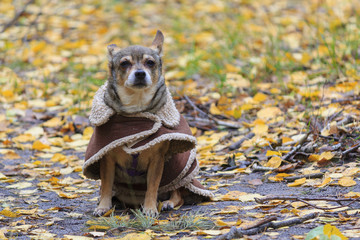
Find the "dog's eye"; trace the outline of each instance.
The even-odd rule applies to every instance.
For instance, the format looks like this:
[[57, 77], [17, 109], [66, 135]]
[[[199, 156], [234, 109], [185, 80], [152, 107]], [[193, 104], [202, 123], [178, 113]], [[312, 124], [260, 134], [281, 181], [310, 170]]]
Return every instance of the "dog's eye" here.
[[130, 61], [126, 61], [128, 60], [121, 62], [120, 65], [122, 68], [127, 68], [131, 66], [131, 65]]
[[151, 68], [152, 67], [154, 67], [155, 63], [155, 62], [151, 60], [147, 60], [146, 63], [147, 66]]

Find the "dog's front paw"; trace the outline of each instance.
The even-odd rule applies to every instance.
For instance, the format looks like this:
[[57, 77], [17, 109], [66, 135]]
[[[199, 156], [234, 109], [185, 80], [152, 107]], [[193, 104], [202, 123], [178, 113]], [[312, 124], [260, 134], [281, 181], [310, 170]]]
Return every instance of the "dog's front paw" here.
[[98, 217], [102, 216], [112, 208], [110, 207], [105, 207], [107, 208], [102, 207], [98, 207], [94, 210], [93, 215], [97, 217]]
[[158, 214], [158, 210], [155, 208], [148, 208], [144, 207], [142, 210], [142, 211], [146, 216], [153, 217], [153, 218], [157, 217], [159, 213]]
[[160, 210], [165, 211], [173, 210], [174, 208], [174, 203], [172, 201], [168, 200], [166, 202], [165, 200], [162, 204], [162, 209]]

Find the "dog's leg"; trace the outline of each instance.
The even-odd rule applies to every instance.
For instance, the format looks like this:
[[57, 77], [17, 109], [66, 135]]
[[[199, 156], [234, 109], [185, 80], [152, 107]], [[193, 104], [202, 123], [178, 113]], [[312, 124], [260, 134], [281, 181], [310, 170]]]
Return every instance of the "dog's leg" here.
[[155, 147], [154, 148], [156, 154], [154, 154], [154, 151], [147, 153], [147, 156], [149, 156], [148, 162], [147, 179], [147, 189], [144, 202], [143, 211], [146, 215], [154, 217], [158, 214], [157, 205], [157, 201], [158, 191], [163, 172], [165, 159], [164, 156], [167, 151], [169, 146], [169, 142], [165, 142]]
[[160, 183], [163, 171], [164, 165], [164, 161], [161, 159], [151, 159], [150, 161], [148, 170], [147, 175], [147, 189], [144, 202], [143, 211], [146, 215], [154, 217], [158, 214], [157, 207], [157, 200], [158, 190]]
[[175, 209], [173, 208], [183, 204], [184, 202], [184, 200], [182, 198], [181, 193], [179, 189], [177, 189], [173, 191], [172, 192], [169, 200], [163, 202], [162, 209], [163, 210], [165, 211]]
[[112, 189], [114, 181], [115, 173], [115, 163], [111, 157], [104, 157], [100, 162], [100, 173], [101, 183], [100, 198], [100, 202], [97, 208], [94, 210], [93, 215], [97, 216], [101, 216], [111, 209], [112, 205]]

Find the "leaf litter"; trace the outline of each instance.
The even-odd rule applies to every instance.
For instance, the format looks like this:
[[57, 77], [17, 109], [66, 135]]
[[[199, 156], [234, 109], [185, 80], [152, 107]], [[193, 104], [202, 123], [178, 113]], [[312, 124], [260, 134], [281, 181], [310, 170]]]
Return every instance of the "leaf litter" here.
[[[293, 217], [300, 219], [316, 211], [318, 217], [288, 228], [269, 230], [253, 239], [280, 238], [304, 239], [310, 236], [331, 236], [330, 232], [341, 239], [359, 236], [357, 217], [359, 210], [359, 164], [360, 148], [359, 75], [358, 16], [359, 3], [355, 1], [304, 1], [300, 4], [293, 1], [202, 1], [159, 1], [143, 4], [136, 2], [102, 2], [89, 0], [80, 2], [32, 1], [7, 1], [2, 2], [0, 13], [0, 86], [0, 152], [2, 160], [0, 164], [0, 238], [39, 239], [53, 238], [84, 239], [122, 235], [123, 239], [156, 237], [161, 238], [195, 237], [206, 238], [228, 233], [231, 228], [245, 229], [252, 225], [255, 233], [266, 224], [277, 226], [272, 217], [284, 222]], [[94, 93], [106, 78], [106, 46], [112, 42], [121, 45], [140, 44], [157, 30], [154, 26], [158, 26], [166, 35], [166, 50], [165, 55], [166, 77], [179, 109], [189, 122], [198, 141], [198, 157], [202, 182], [215, 192], [214, 201], [193, 206], [185, 206], [168, 214], [164, 213], [145, 228], [130, 227], [129, 232], [120, 228], [116, 234], [109, 224], [106, 229], [96, 229], [96, 223], [85, 226], [97, 201], [99, 183], [85, 178], [81, 173], [84, 152], [92, 132], [87, 119]], [[179, 222], [188, 213], [195, 218], [205, 213], [214, 224], [198, 230], [174, 229], [163, 232], [160, 226]], [[255, 200], [271, 196], [272, 200], [260, 203]], [[271, 220], [267, 223], [258, 223], [265, 217]], [[120, 215], [114, 214], [107, 219], [114, 220]]]

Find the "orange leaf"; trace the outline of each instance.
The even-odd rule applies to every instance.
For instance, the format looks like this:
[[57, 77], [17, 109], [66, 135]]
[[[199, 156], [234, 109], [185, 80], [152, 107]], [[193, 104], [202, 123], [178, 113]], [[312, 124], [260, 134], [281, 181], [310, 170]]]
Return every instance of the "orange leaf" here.
[[294, 183], [290, 183], [286, 186], [291, 187], [297, 187], [302, 185], [306, 182], [306, 178], [300, 178], [302, 179], [298, 179], [293, 182]]
[[320, 155], [315, 154], [311, 154], [308, 158], [309, 161], [319, 161], [320, 159]]
[[35, 150], [39, 150], [50, 149], [50, 146], [42, 143], [42, 142], [38, 140], [34, 142], [32, 146], [32, 149]]

